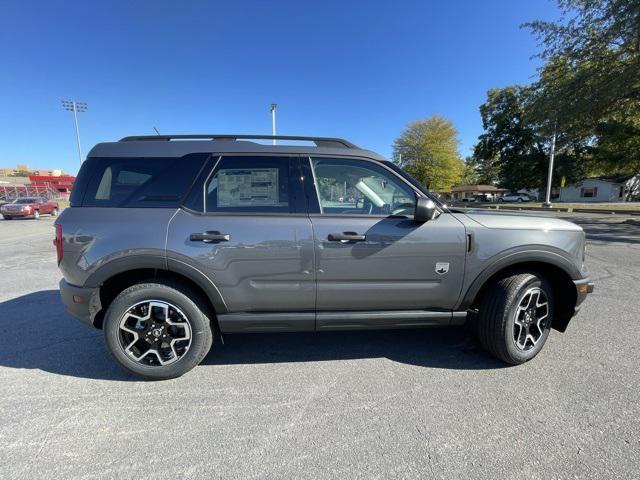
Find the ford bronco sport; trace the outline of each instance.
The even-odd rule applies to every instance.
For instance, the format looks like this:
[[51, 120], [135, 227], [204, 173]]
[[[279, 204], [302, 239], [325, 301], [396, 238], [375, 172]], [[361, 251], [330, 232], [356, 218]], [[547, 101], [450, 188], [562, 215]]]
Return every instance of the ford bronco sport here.
[[[440, 326], [470, 324], [485, 350], [509, 364], [520, 364], [537, 356], [552, 329], [563, 331], [593, 286], [584, 267], [585, 235], [579, 226], [559, 219], [451, 209], [439, 202], [413, 178], [379, 155], [341, 139], [304, 137], [225, 135], [127, 137], [117, 142], [96, 144], [79, 171], [68, 207], [55, 222], [58, 262], [64, 278], [59, 285], [66, 310], [85, 323], [103, 329], [108, 350], [122, 367], [145, 378], [162, 379], [179, 376], [195, 367], [209, 351], [214, 335], [248, 332], [309, 331]], [[277, 139], [306, 145], [266, 145], [252, 140]]]

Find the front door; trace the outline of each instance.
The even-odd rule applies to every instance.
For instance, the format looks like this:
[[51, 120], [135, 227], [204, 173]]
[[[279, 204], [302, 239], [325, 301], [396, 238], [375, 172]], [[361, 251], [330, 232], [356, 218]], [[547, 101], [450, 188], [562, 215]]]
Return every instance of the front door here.
[[310, 216], [313, 226], [317, 268], [317, 309], [320, 320], [322, 312], [368, 311], [451, 310], [459, 296], [464, 270], [466, 247], [465, 229], [461, 223], [450, 214], [444, 213], [434, 220], [422, 223], [415, 223], [412, 217], [417, 193], [393, 171], [376, 162], [356, 159], [325, 158], [320, 157], [310, 159], [316, 192], [319, 200], [318, 211]]
[[297, 158], [278, 156], [223, 156], [213, 160], [213, 168], [203, 174], [202, 185], [197, 185], [187, 203], [189, 208], [179, 210], [170, 223], [166, 252], [170, 258], [191, 263], [208, 276], [219, 291], [226, 306], [226, 312], [218, 314], [218, 320], [226, 331], [277, 330], [308, 330], [314, 328], [315, 283], [313, 242], [311, 222], [306, 213]]

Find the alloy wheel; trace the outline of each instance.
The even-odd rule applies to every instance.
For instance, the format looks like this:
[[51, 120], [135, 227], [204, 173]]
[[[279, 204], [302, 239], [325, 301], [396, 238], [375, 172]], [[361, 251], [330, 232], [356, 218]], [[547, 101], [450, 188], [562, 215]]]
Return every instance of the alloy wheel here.
[[514, 317], [514, 321], [513, 340], [517, 348], [523, 351], [527, 351], [535, 347], [543, 336], [546, 329], [548, 329], [549, 319], [549, 305], [546, 293], [539, 287], [531, 287], [520, 298]]
[[165, 301], [153, 300], [147, 300], [136, 304], [129, 308], [120, 320], [118, 335], [120, 345], [125, 353], [135, 361], [145, 366], [164, 366], [174, 363], [183, 358], [190, 348], [192, 339], [192, 331], [190, 323], [186, 316], [179, 308]]

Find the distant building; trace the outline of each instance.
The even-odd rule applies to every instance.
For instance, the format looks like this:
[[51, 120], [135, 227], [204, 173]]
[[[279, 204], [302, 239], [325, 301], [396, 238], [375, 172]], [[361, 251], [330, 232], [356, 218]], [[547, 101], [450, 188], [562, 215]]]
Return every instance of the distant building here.
[[487, 201], [495, 201], [496, 197], [508, 192], [508, 190], [499, 188], [493, 185], [475, 184], [477, 185], [464, 185], [453, 187], [451, 190], [451, 201], [463, 201], [473, 199], [481, 199]]
[[585, 179], [575, 184], [560, 188], [560, 194], [558, 200], [562, 202], [624, 202], [629, 197], [637, 197], [640, 193], [640, 175], [626, 175], [624, 176], [598, 177]]
[[0, 167], [0, 177], [14, 176], [37, 175], [60, 176], [64, 175], [63, 171], [59, 169], [45, 170], [38, 170], [32, 169], [26, 164], [17, 164], [15, 168], [7, 167]]
[[[45, 170], [37, 171], [29, 170], [27, 165], [19, 165], [14, 169], [0, 169], [0, 201], [9, 201], [19, 197], [42, 196], [48, 198], [62, 199], [69, 197], [75, 178], [74, 176], [64, 175], [61, 170]], [[17, 176], [23, 172], [30, 173], [28, 176]]]
[[30, 184], [33, 186], [49, 187], [58, 191], [61, 197], [68, 197], [76, 177], [72, 176], [57, 174], [59, 175], [30, 175], [29, 178]]

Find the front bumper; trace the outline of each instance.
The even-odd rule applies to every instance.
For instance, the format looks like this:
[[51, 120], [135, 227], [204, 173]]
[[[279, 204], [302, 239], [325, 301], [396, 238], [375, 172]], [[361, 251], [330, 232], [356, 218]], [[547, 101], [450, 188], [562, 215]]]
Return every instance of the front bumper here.
[[577, 293], [576, 302], [576, 308], [586, 299], [588, 295], [594, 291], [594, 283], [588, 278], [584, 278], [586, 279], [574, 280], [576, 288], [576, 295]]
[[33, 213], [19, 212], [2, 212], [2, 217], [8, 216], [12, 218], [24, 218], [33, 217], [34, 215]]
[[59, 284], [61, 299], [64, 306], [68, 313], [87, 325], [94, 326], [94, 321], [96, 316], [101, 309], [99, 292], [99, 288], [89, 287], [78, 287], [67, 283], [63, 278]]

